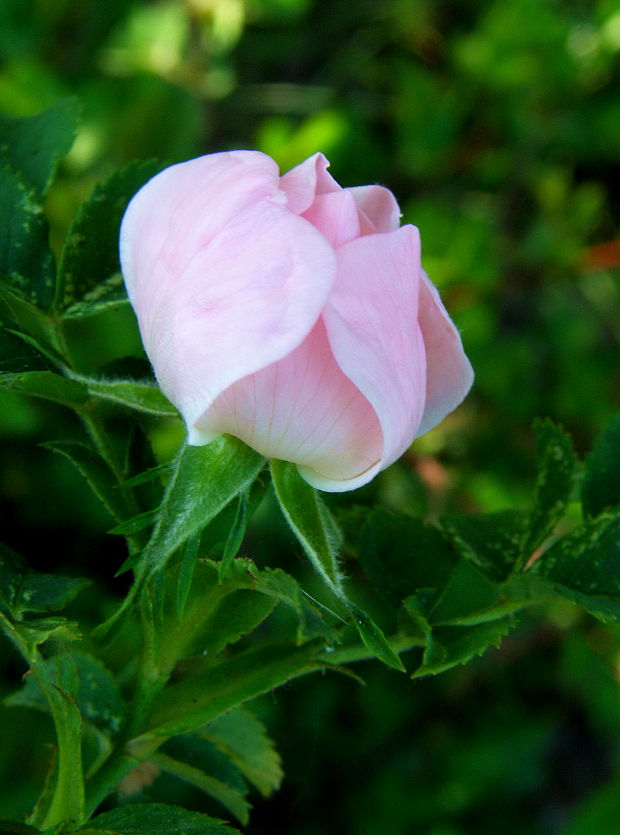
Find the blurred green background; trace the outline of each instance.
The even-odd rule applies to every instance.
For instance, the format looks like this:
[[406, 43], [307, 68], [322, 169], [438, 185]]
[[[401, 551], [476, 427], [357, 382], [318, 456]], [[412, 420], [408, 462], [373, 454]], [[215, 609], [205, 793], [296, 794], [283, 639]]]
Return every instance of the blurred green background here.
[[[378, 182], [393, 189], [408, 221], [421, 227], [424, 263], [458, 325], [478, 378], [465, 405], [416, 445], [406, 459], [354, 496], [432, 518], [446, 509], [489, 511], [521, 504], [531, 492], [534, 468], [531, 420], [541, 414], [564, 423], [582, 454], [620, 405], [620, 235], [620, 3], [615, 0], [357, 0], [0, 0], [0, 110], [14, 116], [33, 114], [71, 93], [80, 97], [83, 125], [48, 201], [53, 241], [58, 246], [80, 202], [102, 176], [132, 159], [155, 157], [171, 162], [230, 148], [257, 148], [275, 157], [283, 171], [320, 149], [332, 161], [331, 172], [344, 186]], [[332, 674], [291, 685], [257, 705], [283, 754], [286, 780], [278, 796], [256, 802], [251, 833], [374, 835], [521, 835], [617, 835], [620, 830], [620, 633], [563, 607], [526, 618], [501, 647], [466, 668], [415, 683], [371, 663], [358, 666], [368, 686]], [[37, 569], [98, 574], [112, 601], [112, 575], [123, 558], [118, 541], [104, 534], [111, 523], [67, 463], [37, 445], [46, 440], [79, 434], [79, 427], [59, 408], [3, 394], [0, 411], [0, 494], [5, 542], [25, 553]], [[0, 707], [0, 720], [9, 725], [0, 738], [0, 816], [25, 814], [47, 762], [51, 732], [44, 718]], [[131, 315], [120, 311], [74, 327], [73, 349], [85, 370], [96, 372], [118, 358], [141, 353]], [[290, 541], [265, 506], [248, 547], [260, 558], [303, 571]], [[161, 782], [143, 795], [206, 809], [202, 797]], [[154, 426], [152, 439], [161, 458], [169, 454], [182, 435], [178, 426]], [[4, 694], [15, 688], [20, 671], [8, 647], [0, 647]]]

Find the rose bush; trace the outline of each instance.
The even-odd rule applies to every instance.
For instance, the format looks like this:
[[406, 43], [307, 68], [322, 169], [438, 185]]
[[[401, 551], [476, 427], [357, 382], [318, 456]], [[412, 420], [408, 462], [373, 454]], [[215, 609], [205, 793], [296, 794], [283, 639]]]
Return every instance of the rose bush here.
[[273, 159], [255, 151], [235, 151], [208, 155], [169, 167], [147, 183], [133, 198], [124, 217], [121, 232], [121, 262], [129, 297], [137, 316], [144, 344], [162, 389], [186, 421], [189, 444], [204, 444], [223, 433], [233, 434], [264, 455], [296, 463], [303, 478], [322, 490], [341, 491], [359, 487], [398, 458], [417, 436], [429, 430], [462, 401], [474, 379], [458, 333], [447, 314], [437, 292], [421, 268], [419, 232], [412, 224], [399, 227], [400, 210], [390, 190], [376, 185], [342, 189], [329, 173], [324, 155], [316, 154], [281, 177]]

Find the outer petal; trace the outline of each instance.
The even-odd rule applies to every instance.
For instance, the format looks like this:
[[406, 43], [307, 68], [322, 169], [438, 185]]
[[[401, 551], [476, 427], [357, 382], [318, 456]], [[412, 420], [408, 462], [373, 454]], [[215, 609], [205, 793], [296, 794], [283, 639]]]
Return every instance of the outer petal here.
[[[276, 175], [257, 172], [254, 166], [235, 166], [237, 175], [223, 178], [230, 193], [221, 194], [222, 177], [200, 179], [201, 167], [190, 164], [176, 166], [158, 183], [156, 177], [133, 200], [123, 225], [122, 259], [145, 346], [163, 390], [181, 412], [189, 428], [189, 442], [199, 444], [210, 440], [193, 427], [217, 396], [232, 383], [285, 357], [303, 341], [318, 319], [335, 278], [335, 255], [325, 238], [307, 222], [272, 200], [278, 196]], [[184, 196], [194, 209], [190, 217], [185, 207]], [[220, 209], [209, 209], [209, 203], [220, 203]]]
[[323, 322], [319, 320], [313, 330], [297, 349], [276, 363], [235, 383], [219, 396], [197, 425], [204, 436], [215, 436], [225, 432], [240, 438], [264, 455], [297, 463], [304, 478], [316, 487], [331, 491], [349, 490], [371, 478], [378, 468], [383, 442], [381, 430], [374, 411], [364, 396], [343, 373], [333, 357], [327, 338]]
[[369, 232], [389, 232], [399, 228], [401, 215], [400, 207], [391, 191], [384, 187], [376, 185], [370, 185], [345, 189], [353, 196], [359, 212], [370, 222]]
[[324, 318], [330, 343], [339, 366], [370, 402], [377, 415], [383, 434], [383, 448], [381, 468], [388, 466], [405, 451], [417, 433], [425, 406], [426, 372], [425, 349], [418, 321], [418, 302], [420, 285], [419, 238], [416, 227], [406, 226], [393, 232], [362, 237], [344, 245], [337, 251], [338, 273], [336, 284], [324, 311]]
[[327, 193], [340, 190], [340, 186], [331, 176], [328, 172], [329, 163], [322, 153], [317, 153], [289, 171], [280, 178], [280, 188], [287, 196], [289, 209], [298, 214], [305, 212], [312, 204], [316, 195]]
[[[266, 155], [256, 151], [234, 151], [207, 155], [169, 167], [150, 180], [131, 200], [122, 222], [120, 240], [120, 252], [124, 278], [130, 299], [141, 306], [147, 295], [140, 292], [141, 285], [153, 285], [177, 276], [205, 243], [217, 235], [227, 223], [246, 207], [264, 199], [284, 203], [286, 198], [278, 189], [278, 169], [274, 161]], [[162, 259], [168, 268], [162, 269]]]
[[304, 217], [328, 239], [334, 248], [338, 247], [360, 235], [360, 222], [356, 206], [352, 196], [345, 190], [318, 195], [310, 207], [303, 213]]
[[444, 306], [436, 289], [423, 270], [420, 297], [419, 323], [423, 334], [427, 357], [427, 381], [426, 406], [418, 434], [423, 434], [437, 424], [460, 404], [471, 387], [474, 378], [473, 369], [463, 350], [461, 339]]

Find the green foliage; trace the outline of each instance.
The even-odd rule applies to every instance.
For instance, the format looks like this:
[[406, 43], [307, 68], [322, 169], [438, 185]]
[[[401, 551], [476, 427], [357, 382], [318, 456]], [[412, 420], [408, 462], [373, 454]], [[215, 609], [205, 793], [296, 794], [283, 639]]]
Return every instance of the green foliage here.
[[92, 195], [82, 206], [70, 229], [59, 263], [56, 302], [66, 318], [80, 318], [93, 315], [108, 307], [126, 299], [122, 282], [118, 254], [118, 243], [120, 223], [129, 200], [142, 185], [162, 168], [160, 163], [152, 161], [132, 164], [117, 172], [96, 187]]
[[40, 196], [45, 195], [54, 177], [59, 162], [66, 154], [73, 143], [77, 129], [80, 108], [76, 98], [65, 98], [50, 108], [32, 117], [17, 119], [11, 119], [0, 114], [0, 165], [8, 165], [23, 178], [24, 183]]
[[162, 804], [153, 803], [146, 805], [133, 805], [104, 813], [94, 818], [87, 826], [75, 831], [88, 835], [99, 835], [102, 831], [106, 835], [169, 835], [173, 832], [182, 832], [186, 835], [232, 835], [238, 831], [220, 821], [199, 813], [187, 811]]
[[[616, 181], [601, 167], [618, 163], [617, 9], [602, 0], [589, 8], [532, 0], [438, 4], [392, 0], [380, 6], [289, 0], [243, 4], [132, 3], [16, 2], [0, 4], [0, 107], [27, 118], [0, 117], [0, 381], [5, 448], [0, 449], [6, 542], [29, 542], [35, 559], [54, 575], [34, 572], [9, 548], [0, 550], [0, 622], [28, 667], [22, 688], [8, 696], [0, 775], [0, 831], [17, 835], [39, 831], [233, 833], [232, 827], [205, 815], [151, 802], [169, 790], [171, 802], [235, 817], [246, 826], [251, 784], [265, 795], [281, 785], [282, 764], [260, 721], [240, 704], [307, 673], [380, 657], [385, 667], [365, 665], [366, 689], [343, 677], [318, 676], [254, 704], [283, 747], [295, 802], [288, 799], [253, 830], [389, 832], [546, 834], [558, 819], [570, 834], [615, 833], [619, 721], [616, 680], [618, 604], [618, 419], [601, 435], [585, 460], [580, 496], [573, 488], [579, 465], [563, 423], [583, 453], [617, 405], [618, 267]], [[477, 372], [476, 389], [462, 409], [414, 447], [412, 455], [353, 496], [318, 497], [285, 462], [273, 464], [273, 496], [260, 457], [230, 438], [173, 456], [180, 436], [176, 411], [153, 384], [141, 359], [125, 375], [117, 361], [139, 344], [127, 313], [115, 242], [124, 206], [160, 164], [126, 162], [155, 155], [177, 159], [227, 147], [260, 147], [288, 167], [321, 148], [342, 183], [380, 182], [394, 187], [407, 220], [421, 227], [425, 265], [455, 318]], [[130, 553], [123, 567], [137, 578], [113, 645], [93, 645], [85, 635], [119, 604], [106, 579], [90, 591], [63, 572], [110, 578], [125, 556], [116, 544], [125, 535]], [[115, 788], [143, 756], [166, 775], [122, 802]], [[59, 457], [76, 467], [117, 525], [104, 540], [105, 521]], [[29, 707], [37, 752], [18, 776], [15, 764], [29, 744], [22, 712]], [[86, 120], [65, 166], [58, 163], [73, 143], [78, 107], [66, 92], [80, 93]], [[533, 480], [533, 446], [524, 429], [535, 413], [552, 415], [537, 425], [538, 466]], [[297, 563], [278, 513], [282, 512], [313, 568]], [[8, 654], [2, 663], [13, 692], [22, 673]], [[42, 792], [39, 783], [48, 741], [56, 748]], [[462, 669], [511, 631], [504, 648]], [[93, 818], [102, 802], [127, 804]], [[91, 190], [100, 172], [122, 168]], [[406, 666], [415, 683], [390, 674]], [[60, 457], [25, 444], [32, 437]], [[56, 545], [70, 527], [75, 541]], [[582, 811], [573, 805], [592, 791]]]

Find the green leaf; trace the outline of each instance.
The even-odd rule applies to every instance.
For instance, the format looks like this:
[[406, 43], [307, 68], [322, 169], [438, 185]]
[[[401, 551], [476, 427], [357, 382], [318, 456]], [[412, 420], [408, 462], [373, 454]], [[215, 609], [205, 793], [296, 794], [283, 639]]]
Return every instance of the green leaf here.
[[156, 803], [146, 805], [138, 804], [122, 807], [99, 815], [77, 831], [83, 835], [136, 835], [172, 835], [176, 833], [186, 835], [240, 835], [236, 829], [223, 822], [197, 812], [187, 811], [177, 807]]
[[49, 370], [50, 364], [40, 351], [23, 339], [13, 333], [6, 322], [0, 321], [0, 374], [20, 374], [27, 372]]
[[237, 508], [233, 522], [227, 539], [219, 566], [219, 576], [220, 582], [225, 577], [229, 570], [233, 560], [238, 553], [246, 533], [249, 518], [248, 509], [248, 496], [247, 491], [242, 491], [239, 495]]
[[118, 488], [116, 477], [105, 460], [90, 447], [83, 443], [71, 440], [44, 443], [44, 447], [62, 455], [74, 465], [89, 484], [95, 494], [113, 517], [119, 521], [128, 519], [133, 513], [124, 490]]
[[68, 603], [84, 588], [91, 583], [87, 578], [71, 578], [57, 575], [37, 573], [30, 570], [27, 564], [20, 556], [0, 543], [0, 606], [19, 619], [26, 612], [35, 612], [39, 613], [61, 609]]
[[75, 98], [64, 98], [48, 109], [34, 116], [16, 119], [9, 118], [0, 115], [0, 165], [8, 164], [23, 177], [24, 182], [40, 195], [45, 194], [53, 179], [58, 162], [70, 149], [73, 143], [79, 117], [79, 104]]
[[25, 184], [16, 173], [6, 167], [0, 167], [0, 193], [2, 197], [0, 204], [0, 279], [7, 282], [12, 291], [37, 307], [47, 309], [53, 300], [54, 290], [53, 257], [48, 245], [48, 226], [36, 196]]
[[422, 662], [412, 675], [412, 679], [428, 675], [435, 675], [448, 670], [455, 666], [467, 663], [473, 658], [482, 654], [490, 647], [498, 647], [505, 636], [510, 630], [513, 624], [508, 618], [470, 626], [449, 626], [434, 628], [430, 631], [424, 652]]
[[53, 667], [43, 662], [35, 666], [35, 673], [49, 703], [56, 730], [57, 746], [57, 756], [55, 770], [55, 783], [49, 806], [39, 806], [29, 822], [43, 829], [68, 821], [78, 823], [82, 821], [84, 812], [84, 781], [81, 754], [82, 722], [80, 712], [73, 696], [56, 683]]
[[210, 795], [243, 824], [248, 824], [250, 805], [245, 798], [248, 790], [247, 785], [240, 772], [232, 762], [212, 743], [198, 735], [181, 735], [170, 740], [150, 759], [164, 770]]
[[170, 403], [158, 387], [153, 384], [122, 381], [84, 379], [80, 380], [86, 386], [91, 395], [110, 402], [146, 413], [162, 416], [178, 417], [178, 413], [174, 406]]
[[276, 494], [283, 514], [305, 551], [313, 566], [329, 587], [338, 595], [342, 595], [342, 586], [333, 534], [335, 523], [327, 521], [327, 511], [317, 491], [301, 478], [295, 465], [284, 461], [272, 460], [271, 465], [272, 478]]
[[393, 606], [398, 605], [403, 598], [414, 593], [419, 588], [443, 588], [455, 563], [455, 557], [442, 535], [436, 528], [406, 514], [393, 512], [382, 508], [376, 508], [371, 512], [362, 528], [359, 549], [361, 562], [366, 576], [376, 591]]
[[618, 475], [620, 468], [620, 415], [617, 415], [607, 427], [597, 440], [592, 451], [585, 461], [585, 472], [582, 484], [582, 496], [583, 510], [586, 517], [590, 518], [596, 516], [608, 508], [620, 505], [620, 479]]
[[34, 828], [26, 824], [20, 822], [3, 819], [0, 819], [0, 835], [40, 835], [40, 830]]
[[532, 573], [551, 581], [558, 592], [581, 605], [603, 621], [620, 622], [620, 513], [616, 510], [603, 513], [554, 543], [531, 568]]
[[386, 637], [380, 629], [373, 621], [368, 614], [352, 604], [349, 604], [349, 609], [358, 632], [365, 646], [372, 652], [374, 656], [393, 669], [404, 672], [405, 668], [399, 656], [395, 653]]
[[264, 465], [264, 458], [235, 438], [224, 436], [205, 446], [184, 446], [177, 457], [175, 469], [168, 483], [155, 529], [143, 556], [146, 566], [151, 570], [161, 570], [172, 553], [191, 537], [197, 533], [229, 503], [254, 481]]
[[216, 659], [206, 663], [204, 669], [182, 681], [168, 686], [161, 694], [150, 721], [150, 730], [130, 744], [130, 753], [139, 754], [143, 743], [149, 744], [149, 740], [194, 731], [245, 701], [275, 688], [294, 678], [325, 666], [318, 658], [323, 643], [315, 642], [298, 647], [290, 644], [266, 644], [246, 650], [224, 659]]
[[201, 736], [213, 742], [222, 752], [226, 754], [248, 780], [266, 797], [280, 786], [283, 776], [281, 760], [262, 724], [253, 714], [243, 708], [235, 708], [204, 727], [200, 732]]
[[115, 173], [110, 177], [96, 186], [91, 196], [81, 207], [71, 227], [61, 255], [58, 271], [59, 280], [56, 301], [57, 306], [68, 311], [71, 317], [85, 315], [93, 305], [98, 306], [109, 297], [110, 290], [114, 293], [118, 290], [118, 285], [110, 288], [109, 283], [111, 278], [119, 273], [118, 243], [120, 222], [130, 199], [144, 183], [161, 170], [161, 164], [153, 160], [133, 163]]
[[0, 388], [14, 393], [38, 397], [50, 400], [75, 408], [81, 406], [88, 398], [88, 391], [85, 386], [80, 383], [50, 371], [29, 371], [24, 373], [0, 375]]
[[547, 419], [536, 421], [534, 425], [538, 449], [538, 470], [533, 507], [524, 534], [522, 546], [522, 561], [526, 563], [536, 548], [552, 533], [555, 526], [564, 514], [572, 493], [576, 459], [571, 440], [561, 427]]
[[480, 568], [489, 579], [498, 582], [503, 582], [509, 577], [519, 563], [523, 552], [522, 548], [525, 526], [528, 519], [528, 513], [515, 509], [486, 514], [444, 516], [441, 520], [442, 526], [453, 547], [460, 555]]
[[116, 310], [129, 304], [122, 275], [118, 272], [101, 281], [91, 289], [85, 292], [79, 300], [68, 305], [62, 312], [63, 319], [74, 320], [81, 320], [90, 318], [108, 310]]

